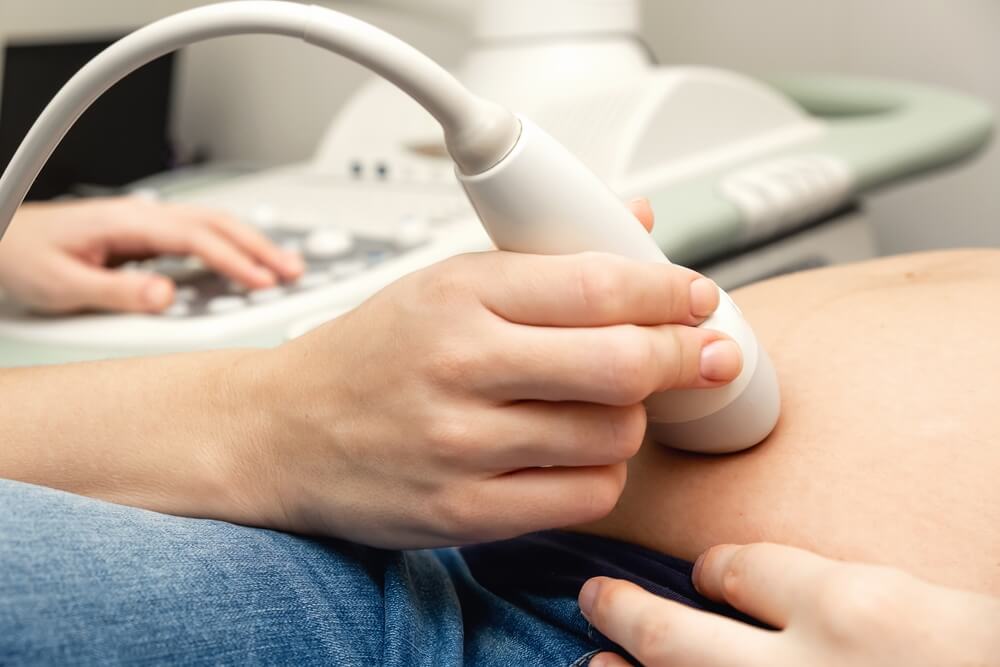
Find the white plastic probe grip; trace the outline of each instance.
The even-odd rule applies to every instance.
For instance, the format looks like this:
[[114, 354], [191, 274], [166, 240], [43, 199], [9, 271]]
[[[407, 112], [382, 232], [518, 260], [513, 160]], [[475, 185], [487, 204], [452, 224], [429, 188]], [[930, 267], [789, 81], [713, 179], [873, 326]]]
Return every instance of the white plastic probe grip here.
[[[458, 174], [470, 200], [498, 249], [537, 254], [569, 254], [590, 251], [608, 252], [639, 260], [668, 263], [668, 259], [620, 200], [603, 182], [557, 141], [522, 116], [522, 133], [512, 152], [490, 170], [473, 176]], [[670, 391], [648, 398], [649, 435], [669, 447], [707, 453], [733, 452], [751, 447], [765, 439], [776, 424], [780, 407], [778, 384], [771, 362], [733, 301], [722, 291], [719, 310], [701, 326], [730, 335], [743, 352], [743, 371], [733, 383], [719, 389]]]

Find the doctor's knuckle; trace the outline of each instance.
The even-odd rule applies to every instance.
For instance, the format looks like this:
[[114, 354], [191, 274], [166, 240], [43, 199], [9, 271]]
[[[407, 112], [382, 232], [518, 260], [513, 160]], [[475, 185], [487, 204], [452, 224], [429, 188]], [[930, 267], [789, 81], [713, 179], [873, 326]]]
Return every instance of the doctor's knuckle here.
[[645, 435], [647, 424], [646, 412], [641, 403], [617, 409], [617, 413], [606, 421], [611, 431], [609, 447], [611, 453], [620, 460], [630, 459], [636, 455], [641, 447]]
[[428, 427], [427, 442], [431, 455], [440, 460], [447, 461], [462, 460], [475, 444], [475, 430], [470, 420], [462, 416], [439, 417]]
[[664, 274], [657, 273], [657, 280], [655, 284], [659, 286], [656, 293], [656, 297], [659, 301], [661, 312], [668, 317], [671, 322], [675, 320], [686, 320], [690, 309], [690, 297], [689, 280], [686, 276], [686, 272], [678, 267], [672, 265], [664, 267]]
[[447, 303], [453, 301], [467, 292], [469, 283], [473, 278], [467, 276], [469, 268], [467, 258], [461, 257], [454, 257], [417, 275], [416, 279], [423, 300], [429, 300], [433, 303]]
[[447, 534], [456, 535], [471, 536], [469, 532], [479, 535], [483, 533], [484, 529], [480, 508], [483, 501], [480, 494], [470, 489], [463, 487], [458, 487], [442, 494], [433, 505], [432, 512], [436, 522], [443, 527]]
[[648, 375], [649, 369], [655, 358], [653, 344], [646, 332], [638, 327], [626, 326], [616, 332], [614, 343], [608, 350], [608, 376], [606, 380], [608, 387], [623, 401], [630, 404], [642, 401], [650, 391]]
[[668, 389], [688, 386], [699, 374], [699, 370], [696, 365], [690, 362], [697, 359], [696, 355], [685, 355], [685, 342], [676, 327], [660, 327], [658, 331], [657, 345], [654, 352], [651, 356], [658, 365], [659, 375], [658, 380], [659, 388]]
[[441, 347], [432, 353], [427, 361], [429, 376], [442, 385], [451, 387], [464, 385], [468, 378], [479, 369], [482, 358], [482, 353], [468, 345], [456, 340], [441, 341]]
[[196, 249], [203, 251], [214, 249], [217, 239], [216, 235], [212, 232], [205, 228], [200, 226], [193, 226], [187, 233], [184, 245], [190, 249]]
[[596, 316], [605, 316], [615, 311], [624, 291], [626, 281], [622, 267], [616, 262], [610, 262], [603, 256], [594, 254], [581, 256], [576, 271], [577, 288], [582, 306]]
[[103, 205], [107, 207], [106, 209], [108, 217], [116, 217], [125, 220], [132, 220], [140, 224], [145, 222], [144, 218], [150, 215], [154, 212], [155, 206], [150, 202], [142, 198], [134, 197], [123, 197], [121, 198], [113, 198], [105, 201]]
[[625, 480], [625, 475], [615, 467], [609, 467], [586, 487], [585, 491], [580, 497], [579, 511], [583, 521], [597, 520], [606, 516], [615, 508], [624, 490]]

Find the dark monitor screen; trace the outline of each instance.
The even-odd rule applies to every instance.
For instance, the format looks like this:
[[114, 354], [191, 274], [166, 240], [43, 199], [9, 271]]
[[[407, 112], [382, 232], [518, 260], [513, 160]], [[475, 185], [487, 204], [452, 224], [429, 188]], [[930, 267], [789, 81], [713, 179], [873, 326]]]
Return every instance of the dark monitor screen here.
[[[119, 186], [170, 168], [173, 153], [169, 136], [169, 118], [175, 59], [169, 54], [141, 68], [109, 90], [83, 115], [60, 145], [40, 175], [28, 199], [47, 199], [72, 191], [77, 185]], [[93, 57], [111, 44], [112, 40], [18, 44], [6, 44], [0, 103], [0, 167], [5, 167], [36, 118], [65, 82]]]

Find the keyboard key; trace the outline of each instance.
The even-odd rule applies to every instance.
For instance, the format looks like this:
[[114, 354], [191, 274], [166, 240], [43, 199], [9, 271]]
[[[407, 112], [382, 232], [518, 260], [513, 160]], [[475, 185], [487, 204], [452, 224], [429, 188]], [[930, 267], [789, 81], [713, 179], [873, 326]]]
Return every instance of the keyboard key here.
[[330, 272], [333, 277], [337, 279], [344, 279], [362, 273], [367, 267], [367, 263], [362, 260], [348, 260], [334, 264], [331, 268]]
[[296, 286], [303, 289], [309, 289], [321, 286], [327, 284], [331, 278], [326, 273], [312, 272], [304, 275], [296, 282]]
[[188, 304], [196, 300], [199, 296], [198, 291], [194, 286], [180, 286], [175, 291], [175, 303], [181, 303]]
[[287, 238], [280, 241], [277, 245], [287, 252], [298, 253], [303, 253], [303, 244], [301, 240], [297, 238]]
[[273, 288], [257, 290], [250, 293], [249, 298], [252, 303], [259, 304], [268, 303], [279, 299], [286, 294], [286, 290], [281, 287], [275, 287]]
[[401, 220], [397, 230], [396, 239], [397, 244], [404, 248], [414, 248], [427, 242], [430, 236], [430, 223], [425, 219], [420, 217], [410, 216]]
[[342, 256], [350, 252], [355, 247], [355, 241], [353, 236], [344, 230], [335, 228], [327, 228], [313, 231], [305, 241], [303, 249], [306, 256], [311, 259], [318, 260], [325, 260]]
[[207, 307], [208, 312], [214, 314], [222, 314], [237, 311], [242, 309], [247, 305], [246, 301], [243, 297], [235, 296], [224, 296], [215, 298], [208, 302]]
[[184, 317], [190, 314], [191, 309], [188, 303], [177, 301], [161, 313], [164, 316], [170, 318], [177, 318]]

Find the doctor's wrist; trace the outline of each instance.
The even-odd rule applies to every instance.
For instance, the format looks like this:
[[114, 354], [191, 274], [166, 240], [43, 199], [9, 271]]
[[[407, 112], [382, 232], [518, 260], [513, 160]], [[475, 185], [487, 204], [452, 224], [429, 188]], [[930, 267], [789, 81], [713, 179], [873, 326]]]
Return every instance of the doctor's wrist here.
[[290, 529], [281, 510], [282, 494], [277, 482], [280, 477], [281, 457], [280, 397], [283, 392], [269, 362], [271, 350], [229, 350], [218, 357], [215, 370], [214, 396], [205, 397], [202, 419], [209, 421], [203, 428], [215, 434], [207, 444], [204, 456], [208, 492], [216, 495], [209, 505], [215, 518], [241, 524], [280, 529]]

